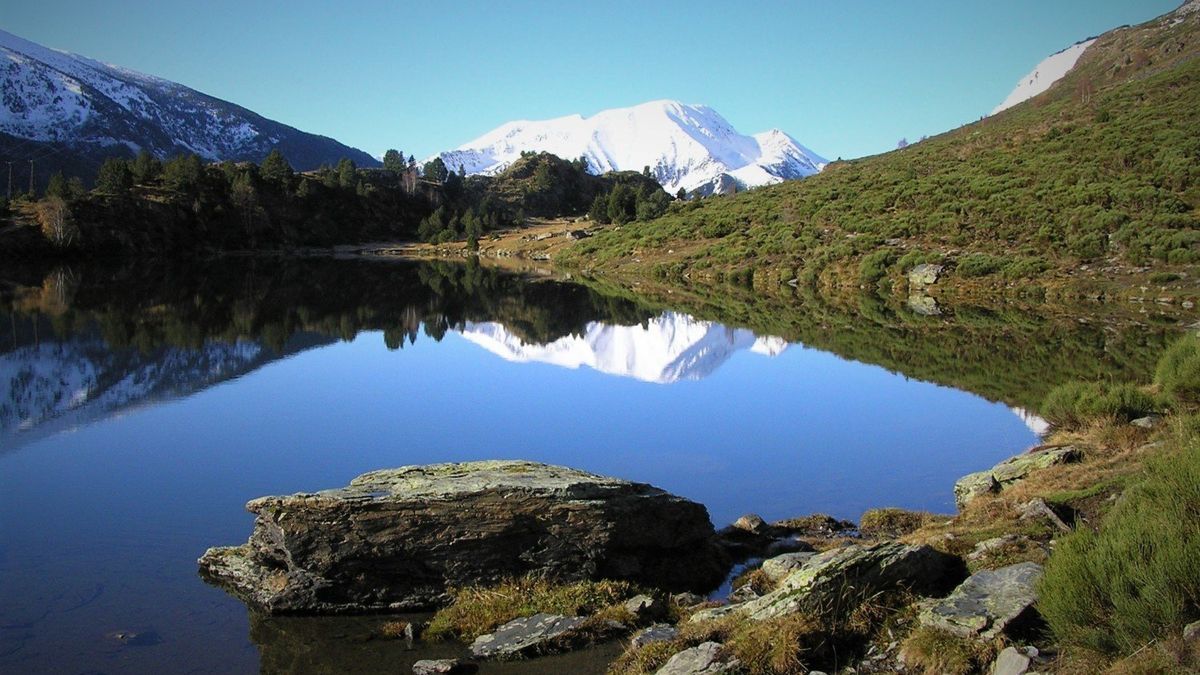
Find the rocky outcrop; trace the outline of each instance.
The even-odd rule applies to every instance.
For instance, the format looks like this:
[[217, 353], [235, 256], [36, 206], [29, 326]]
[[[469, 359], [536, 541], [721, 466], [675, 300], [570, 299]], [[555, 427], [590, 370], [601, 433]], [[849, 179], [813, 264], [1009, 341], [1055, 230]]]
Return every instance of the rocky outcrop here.
[[434, 660], [420, 660], [414, 663], [412, 669], [413, 675], [469, 675], [477, 672], [479, 667], [475, 664], [454, 659], [436, 659]]
[[1026, 477], [1031, 472], [1060, 464], [1079, 461], [1083, 454], [1074, 446], [1052, 446], [1040, 448], [1010, 458], [985, 471], [970, 474], [959, 479], [954, 488], [956, 503], [960, 509], [978, 496], [997, 493]]
[[496, 583], [503, 579], [534, 573], [564, 581], [605, 578], [631, 580], [665, 590], [707, 590], [719, 584], [728, 568], [722, 553], [713, 543], [713, 528], [704, 507], [651, 486], [565, 468], [521, 461], [489, 461], [409, 467], [372, 472], [355, 478], [348, 487], [310, 494], [264, 497], [249, 502], [247, 508], [256, 515], [254, 530], [246, 545], [210, 549], [200, 560], [201, 573], [270, 613], [316, 613], [390, 611], [431, 607], [447, 601], [447, 586]]
[[486, 658], [509, 659], [550, 651], [555, 643], [569, 639], [587, 620], [582, 617], [569, 617], [545, 613], [540, 613], [532, 616], [515, 619], [501, 626], [493, 633], [482, 635], [475, 639], [470, 647], [471, 654], [477, 658]]
[[658, 623], [636, 632], [630, 639], [630, 646], [635, 649], [639, 649], [647, 645], [662, 642], [669, 642], [677, 638], [679, 634], [679, 630], [674, 625], [663, 623]]
[[1025, 562], [994, 570], [981, 571], [971, 576], [946, 597], [934, 603], [919, 616], [922, 624], [964, 637], [991, 639], [1029, 619], [1037, 598], [1036, 585], [1042, 574], [1042, 566], [1035, 563]]
[[852, 545], [823, 552], [808, 559], [788, 575], [776, 589], [759, 598], [741, 604], [702, 610], [690, 618], [694, 621], [716, 618], [737, 612], [753, 620], [762, 620], [802, 612], [820, 612], [833, 607], [846, 606], [847, 593], [863, 598], [879, 592], [902, 587], [919, 593], [934, 592], [947, 588], [965, 576], [959, 559], [926, 546], [909, 546], [894, 542], [886, 542], [870, 546]]

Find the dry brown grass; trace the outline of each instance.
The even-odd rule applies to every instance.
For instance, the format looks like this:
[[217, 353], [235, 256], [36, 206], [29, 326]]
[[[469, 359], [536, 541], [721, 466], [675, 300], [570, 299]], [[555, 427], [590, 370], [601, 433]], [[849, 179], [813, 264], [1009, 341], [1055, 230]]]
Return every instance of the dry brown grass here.
[[1054, 664], [1054, 671], [1060, 675], [1193, 675], [1200, 671], [1200, 643], [1193, 641], [1189, 643], [1177, 635], [1146, 646], [1130, 656], [1115, 660], [1100, 653], [1078, 648], [1064, 650]]
[[944, 631], [926, 627], [920, 627], [913, 631], [904, 641], [901, 647], [901, 655], [906, 665], [918, 672], [930, 675], [968, 675], [981, 671], [994, 657], [1001, 645], [997, 643], [987, 643], [960, 637]]
[[932, 513], [888, 507], [868, 510], [861, 517], [859, 528], [861, 534], [866, 537], [883, 538], [897, 538], [911, 533], [931, 523], [950, 520], [953, 516], [938, 516]]
[[563, 584], [540, 578], [527, 577], [488, 587], [473, 586], [453, 590], [453, 602], [434, 615], [424, 633], [427, 638], [434, 639], [453, 637], [470, 640], [514, 619], [543, 612], [574, 616], [586, 615], [596, 617], [596, 621], [590, 622], [590, 627], [602, 627], [606, 619], [619, 620], [629, 614], [620, 604], [638, 593], [638, 588], [628, 582], [612, 581], [588, 581]]

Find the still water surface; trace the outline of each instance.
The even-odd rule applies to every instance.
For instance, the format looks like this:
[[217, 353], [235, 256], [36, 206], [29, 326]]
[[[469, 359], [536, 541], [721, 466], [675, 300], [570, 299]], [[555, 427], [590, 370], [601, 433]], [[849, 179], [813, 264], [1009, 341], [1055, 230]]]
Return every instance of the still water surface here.
[[[705, 504], [718, 527], [749, 511], [773, 519], [819, 511], [850, 519], [877, 505], [951, 512], [953, 480], [1030, 446], [1037, 436], [1020, 414], [1007, 405], [787, 341], [667, 310], [629, 308], [585, 293], [584, 310], [557, 303], [581, 297], [576, 289], [529, 287], [513, 281], [447, 284], [409, 270], [389, 273], [375, 293], [409, 298], [395, 307], [342, 295], [329, 286], [313, 290], [323, 310], [344, 301], [339, 332], [329, 328], [329, 313], [269, 299], [258, 282], [233, 294], [199, 285], [174, 294], [175, 301], [119, 305], [58, 286], [60, 321], [53, 327], [11, 313], [12, 339], [0, 359], [0, 494], [0, 672], [251, 672], [294, 668], [333, 650], [361, 665], [389, 664], [394, 644], [365, 640], [370, 630], [357, 620], [259, 620], [236, 600], [198, 579], [195, 561], [207, 546], [244, 542], [253, 522], [242, 506], [255, 496], [338, 487], [364, 471], [400, 465], [493, 458], [525, 458], [646, 482]], [[167, 320], [158, 339], [147, 339], [137, 328], [164, 314], [195, 318], [183, 328]], [[262, 318], [274, 312], [291, 316], [282, 330]], [[288, 284], [319, 283], [302, 274]]]

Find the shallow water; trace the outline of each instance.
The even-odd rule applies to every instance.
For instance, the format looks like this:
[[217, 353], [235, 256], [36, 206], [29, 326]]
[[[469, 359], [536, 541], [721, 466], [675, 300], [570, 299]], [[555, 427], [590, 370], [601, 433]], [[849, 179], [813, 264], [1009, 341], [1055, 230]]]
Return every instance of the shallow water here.
[[[11, 299], [11, 338], [0, 354], [0, 479], [0, 669], [9, 672], [233, 672], [391, 670], [413, 654], [398, 643], [369, 639], [379, 619], [250, 619], [243, 604], [198, 579], [195, 560], [209, 546], [244, 542], [253, 521], [242, 505], [255, 496], [338, 487], [367, 470], [410, 464], [492, 458], [525, 458], [646, 482], [705, 504], [718, 527], [749, 511], [773, 519], [819, 511], [854, 520], [867, 508], [885, 505], [950, 512], [953, 480], [1017, 452], [1037, 441], [1029, 421], [1008, 405], [796, 343], [548, 281], [530, 283], [483, 272], [342, 263], [283, 274], [258, 261], [259, 269], [228, 284], [213, 282], [211, 271], [139, 291], [123, 277], [52, 278]], [[612, 648], [582, 657], [599, 670]]]

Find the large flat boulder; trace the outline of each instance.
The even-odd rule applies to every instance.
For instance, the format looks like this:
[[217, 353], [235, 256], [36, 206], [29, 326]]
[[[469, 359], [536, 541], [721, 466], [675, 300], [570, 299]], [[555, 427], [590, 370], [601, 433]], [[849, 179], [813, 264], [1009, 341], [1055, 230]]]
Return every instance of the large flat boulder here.
[[920, 622], [924, 625], [940, 629], [960, 636], [991, 640], [1028, 617], [1037, 599], [1036, 585], [1042, 575], [1042, 566], [1030, 561], [997, 569], [978, 572], [966, 580], [947, 597], [935, 602], [920, 615]]
[[719, 618], [739, 612], [752, 620], [762, 620], [803, 612], [822, 612], [834, 607], [846, 605], [847, 593], [862, 599], [882, 591], [904, 588], [920, 593], [933, 592], [950, 588], [965, 576], [960, 559], [926, 546], [912, 546], [890, 541], [871, 546], [853, 545], [829, 550], [810, 557], [794, 568], [776, 589], [758, 598], [739, 604], [703, 610], [692, 615], [692, 622]]
[[569, 617], [546, 613], [540, 613], [532, 616], [515, 619], [501, 626], [493, 633], [482, 635], [475, 639], [469, 648], [473, 657], [481, 658], [512, 659], [549, 650], [556, 641], [568, 639], [587, 621], [582, 617]]
[[713, 544], [714, 532], [705, 507], [648, 485], [600, 476], [573, 469], [522, 461], [486, 461], [402, 467], [363, 474], [342, 489], [254, 499], [246, 507], [257, 516], [249, 542], [240, 546], [209, 549], [199, 561], [202, 574], [270, 613], [317, 613], [391, 611], [426, 608], [445, 603], [449, 586], [492, 583], [532, 573], [566, 581], [604, 578], [630, 580], [669, 590], [708, 590], [721, 582], [728, 568], [722, 552]]

